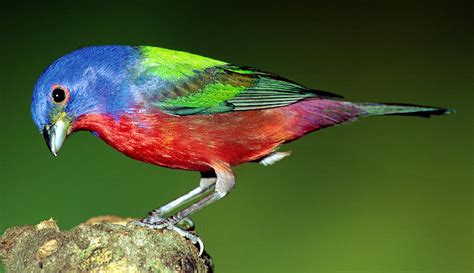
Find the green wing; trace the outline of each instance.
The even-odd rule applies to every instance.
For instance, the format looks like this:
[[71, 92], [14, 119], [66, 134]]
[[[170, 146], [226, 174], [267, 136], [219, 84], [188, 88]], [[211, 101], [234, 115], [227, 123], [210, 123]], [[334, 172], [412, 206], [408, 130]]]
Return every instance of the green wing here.
[[[161, 55], [148, 58], [146, 66], [147, 72], [167, 81], [166, 89], [160, 91], [160, 95], [153, 105], [171, 114], [176, 115], [207, 114], [262, 109], [286, 106], [307, 98], [318, 97], [328, 97], [335, 98], [341, 96], [322, 91], [308, 89], [298, 84], [273, 74], [260, 71], [253, 68], [233, 65], [188, 53], [168, 50], [163, 54], [163, 49], [151, 48], [152, 52]], [[163, 61], [158, 62], [159, 57]]]

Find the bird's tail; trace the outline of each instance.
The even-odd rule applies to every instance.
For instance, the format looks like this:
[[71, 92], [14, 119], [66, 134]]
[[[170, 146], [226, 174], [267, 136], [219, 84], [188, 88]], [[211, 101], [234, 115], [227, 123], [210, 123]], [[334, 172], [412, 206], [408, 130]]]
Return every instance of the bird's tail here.
[[337, 100], [324, 100], [318, 99], [316, 100], [305, 100], [287, 107], [286, 114], [288, 118], [286, 131], [289, 132], [288, 142], [298, 138], [310, 132], [354, 120], [360, 117], [382, 115], [401, 115], [410, 116], [429, 117], [432, 115], [441, 115], [454, 112], [453, 110], [429, 106], [414, 105], [410, 104], [388, 103], [356, 103]]
[[455, 112], [450, 109], [419, 105], [398, 103], [354, 103], [352, 104], [362, 111], [358, 114], [361, 116], [386, 115], [392, 115], [415, 116], [428, 118], [433, 115], [442, 115], [447, 114]]

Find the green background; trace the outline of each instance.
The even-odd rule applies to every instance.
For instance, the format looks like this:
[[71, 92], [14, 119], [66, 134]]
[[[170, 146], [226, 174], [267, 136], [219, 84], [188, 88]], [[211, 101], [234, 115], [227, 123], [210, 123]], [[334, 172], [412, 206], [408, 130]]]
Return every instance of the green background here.
[[31, 119], [29, 107], [33, 84], [45, 67], [61, 55], [83, 46], [102, 44], [152, 45], [187, 51], [238, 64], [243, 64], [274, 72], [308, 86], [341, 94], [354, 101], [407, 102], [456, 108], [456, 115], [424, 119], [404, 117], [375, 117], [311, 134], [283, 149], [293, 151], [292, 156], [270, 167], [250, 164], [236, 168], [237, 186], [228, 197], [198, 213], [193, 218], [219, 272], [473, 272], [473, 41], [472, 4], [452, 1], [426, 2], [370, 1], [268, 2], [217, 1], [154, 1], [118, 2], [93, 1], [16, 3], [4, 4], [1, 9], [1, 121], [0, 232], [13, 225], [33, 224], [50, 217], [56, 218], [62, 228], [70, 228], [91, 217], [106, 214], [139, 217], [151, 209], [196, 186], [199, 177], [197, 173], [172, 170], [145, 164], [125, 157], [88, 133], [79, 133], [69, 138], [57, 159], [52, 157]]

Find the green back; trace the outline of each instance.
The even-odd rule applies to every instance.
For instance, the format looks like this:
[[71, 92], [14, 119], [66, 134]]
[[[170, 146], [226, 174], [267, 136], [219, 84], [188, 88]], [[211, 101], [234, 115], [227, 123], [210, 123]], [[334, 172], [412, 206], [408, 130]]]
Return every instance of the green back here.
[[142, 57], [141, 63], [143, 74], [165, 81], [165, 85], [157, 85], [155, 92], [159, 92], [159, 96], [154, 96], [153, 106], [174, 115], [209, 114], [226, 112], [262, 109], [285, 106], [310, 97], [339, 97], [328, 92], [312, 90], [273, 74], [260, 71], [253, 68], [233, 65], [223, 62], [188, 53], [153, 47], [141, 47]]

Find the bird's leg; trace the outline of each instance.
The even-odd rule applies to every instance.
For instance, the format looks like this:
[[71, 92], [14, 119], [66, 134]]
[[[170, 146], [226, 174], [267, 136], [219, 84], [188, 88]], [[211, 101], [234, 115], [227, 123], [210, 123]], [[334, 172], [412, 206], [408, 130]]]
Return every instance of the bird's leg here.
[[[227, 164], [215, 164], [213, 166], [216, 178], [212, 180], [203, 180], [203, 178], [209, 178], [202, 176], [200, 187], [202, 183], [204, 189], [201, 193], [205, 192], [209, 189], [214, 188], [214, 191], [210, 194], [204, 197], [195, 203], [184, 209], [172, 216], [164, 219], [160, 219], [155, 223], [147, 223], [143, 221], [138, 221], [132, 222], [129, 224], [135, 224], [146, 227], [156, 229], [168, 228], [177, 232], [182, 236], [190, 240], [195, 244], [199, 244], [199, 256], [204, 252], [204, 245], [201, 239], [196, 235], [187, 230], [186, 230], [175, 225], [185, 219], [193, 213], [210, 204], [220, 199], [229, 193], [233, 188], [235, 184], [234, 176], [230, 168]], [[184, 198], [186, 201], [182, 201], [180, 196], [178, 204], [182, 204], [193, 198], [188, 197]], [[159, 211], [163, 213], [160, 207]], [[171, 202], [171, 203], [175, 203], [176, 200]], [[185, 196], [189, 196], [188, 192]], [[194, 193], [194, 190], [190, 192]], [[168, 205], [164, 206], [168, 208]], [[197, 196], [198, 194], [193, 195]]]
[[[177, 208], [183, 204], [215, 187], [217, 178], [214, 171], [210, 171], [208, 172], [201, 172], [201, 178], [200, 183], [198, 187], [185, 194], [170, 202], [160, 207], [149, 212], [147, 217], [142, 220], [143, 223], [150, 224], [154, 224], [159, 222], [163, 220], [163, 216]], [[193, 225], [192, 220], [183, 218], [183, 225], [192, 227]]]
[[212, 193], [204, 197], [195, 203], [184, 209], [178, 212], [174, 215], [170, 217], [163, 219], [158, 222], [151, 225], [149, 227], [157, 229], [173, 226], [192, 214], [196, 212], [202, 208], [218, 200], [227, 195], [233, 188], [235, 184], [235, 179], [233, 174], [228, 164], [219, 163], [213, 165], [217, 178], [214, 190]]

